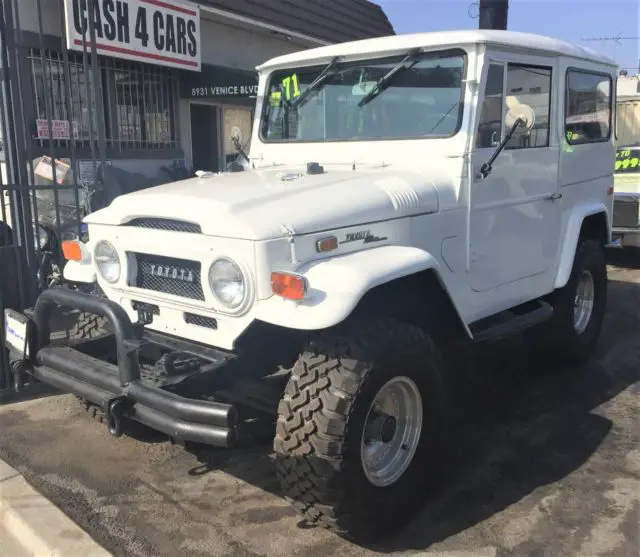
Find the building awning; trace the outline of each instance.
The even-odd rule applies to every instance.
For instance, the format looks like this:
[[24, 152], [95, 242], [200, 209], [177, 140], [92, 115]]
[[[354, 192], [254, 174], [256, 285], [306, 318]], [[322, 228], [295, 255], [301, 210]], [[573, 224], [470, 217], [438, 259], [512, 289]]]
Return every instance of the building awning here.
[[241, 70], [208, 64], [202, 64], [202, 72], [182, 72], [180, 79], [180, 98], [191, 99], [205, 98], [210, 99], [226, 99], [230, 98], [247, 99], [256, 97], [258, 90], [258, 74], [254, 71]]
[[341, 43], [347, 41], [393, 35], [395, 31], [384, 11], [377, 3], [365, 0], [324, 0], [320, 2], [316, 0], [272, 0], [268, 2], [252, 0], [201, 0], [200, 5], [203, 10], [209, 7], [268, 25], [277, 27], [285, 32], [289, 30], [330, 43]]

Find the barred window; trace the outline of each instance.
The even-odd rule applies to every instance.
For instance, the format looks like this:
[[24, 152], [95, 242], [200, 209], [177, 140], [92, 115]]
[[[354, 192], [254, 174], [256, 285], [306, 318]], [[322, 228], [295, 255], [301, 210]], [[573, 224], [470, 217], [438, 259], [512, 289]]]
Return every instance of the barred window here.
[[[30, 58], [34, 92], [34, 101], [36, 117], [36, 137], [47, 140], [49, 136], [48, 127], [44, 122], [50, 117], [54, 128], [53, 137], [61, 140], [70, 138], [70, 122], [73, 122], [73, 138], [80, 140], [89, 140], [91, 136], [91, 126], [96, 135], [97, 125], [97, 112], [90, 107], [96, 106], [93, 97], [93, 79], [90, 70], [86, 72], [80, 57], [70, 55], [68, 72], [70, 87], [68, 92], [65, 79], [64, 62], [61, 53], [47, 51], [41, 56], [39, 49], [31, 49]], [[67, 94], [70, 98], [70, 108], [67, 102]], [[64, 126], [56, 124], [64, 122]]]
[[115, 114], [111, 139], [136, 147], [177, 146], [176, 119], [177, 104], [176, 100], [177, 82], [171, 74], [162, 68], [155, 66], [148, 66], [138, 63], [128, 63], [112, 59], [107, 63], [114, 66], [111, 74], [114, 82]]
[[[61, 53], [48, 51], [42, 56], [39, 49], [32, 49], [29, 55], [32, 73], [36, 119], [34, 137], [40, 139], [41, 144], [49, 139], [47, 116], [53, 121], [53, 138], [58, 142], [67, 142], [71, 135], [83, 144], [98, 136], [97, 87], [102, 87], [106, 146], [121, 150], [147, 148], [156, 149], [177, 147], [179, 140], [177, 133], [178, 103], [178, 79], [171, 70], [157, 66], [99, 56], [98, 82], [94, 88], [91, 58], [87, 56], [86, 65], [81, 54], [69, 53], [69, 72], [70, 92], [66, 87], [64, 61]], [[71, 107], [67, 102], [67, 95], [71, 96]]]

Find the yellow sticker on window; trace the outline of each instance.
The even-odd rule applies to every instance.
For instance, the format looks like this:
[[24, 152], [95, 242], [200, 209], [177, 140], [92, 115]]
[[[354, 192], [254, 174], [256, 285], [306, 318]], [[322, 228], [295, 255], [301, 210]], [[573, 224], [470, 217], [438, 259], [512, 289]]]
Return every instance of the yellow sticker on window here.
[[285, 95], [285, 100], [289, 100], [292, 98], [298, 97], [300, 94], [298, 77], [297, 74], [293, 74], [287, 77], [282, 80], [282, 84], [284, 89]]
[[280, 105], [281, 101], [281, 92], [279, 91], [272, 91], [270, 95], [270, 105], [273, 107], [277, 107]]
[[292, 74], [292, 75], [285, 77], [281, 82], [279, 89], [270, 93], [269, 102], [272, 107], [277, 107], [282, 104], [283, 92], [285, 101], [289, 101], [293, 98], [300, 96], [299, 80], [297, 74]]

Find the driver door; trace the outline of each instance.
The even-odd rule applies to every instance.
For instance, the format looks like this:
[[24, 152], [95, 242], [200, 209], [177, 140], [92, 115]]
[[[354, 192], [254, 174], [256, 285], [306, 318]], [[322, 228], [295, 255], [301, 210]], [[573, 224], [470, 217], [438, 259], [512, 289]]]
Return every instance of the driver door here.
[[[506, 56], [501, 60], [492, 60], [485, 71], [484, 90], [475, 147], [472, 157], [474, 172], [471, 189], [470, 249], [470, 285], [474, 291], [483, 292], [546, 273], [553, 273], [560, 219], [559, 203], [556, 198], [558, 187], [557, 181], [560, 151], [555, 127], [551, 123], [557, 109], [557, 101], [551, 93], [553, 66], [546, 60], [526, 59], [510, 59]], [[513, 137], [493, 164], [493, 170], [485, 180], [476, 177], [483, 164], [488, 161], [508, 131], [505, 126], [505, 116], [508, 110], [520, 104], [528, 104], [533, 108], [536, 116], [534, 127], [528, 136]]]

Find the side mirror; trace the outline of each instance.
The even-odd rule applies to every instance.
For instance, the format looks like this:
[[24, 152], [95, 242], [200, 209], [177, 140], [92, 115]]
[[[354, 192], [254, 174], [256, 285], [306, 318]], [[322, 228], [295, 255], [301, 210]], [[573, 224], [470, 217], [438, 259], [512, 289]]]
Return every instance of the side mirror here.
[[480, 170], [476, 176], [476, 179], [481, 180], [487, 178], [491, 172], [493, 163], [511, 139], [515, 136], [529, 135], [535, 123], [535, 112], [531, 106], [523, 104], [512, 108], [508, 110], [505, 120], [508, 130], [505, 137], [489, 160], [483, 164]]
[[[240, 130], [235, 126], [232, 132], [232, 135], [229, 139], [233, 144], [239, 154], [245, 159], [248, 164], [251, 162], [249, 157], [243, 149], [241, 143], [241, 134]], [[238, 171], [237, 168], [233, 171]]]
[[524, 104], [520, 104], [510, 109], [507, 113], [505, 119], [506, 128], [510, 130], [518, 123], [513, 134], [515, 136], [529, 135], [535, 124], [535, 114], [534, 110], [530, 105]]

